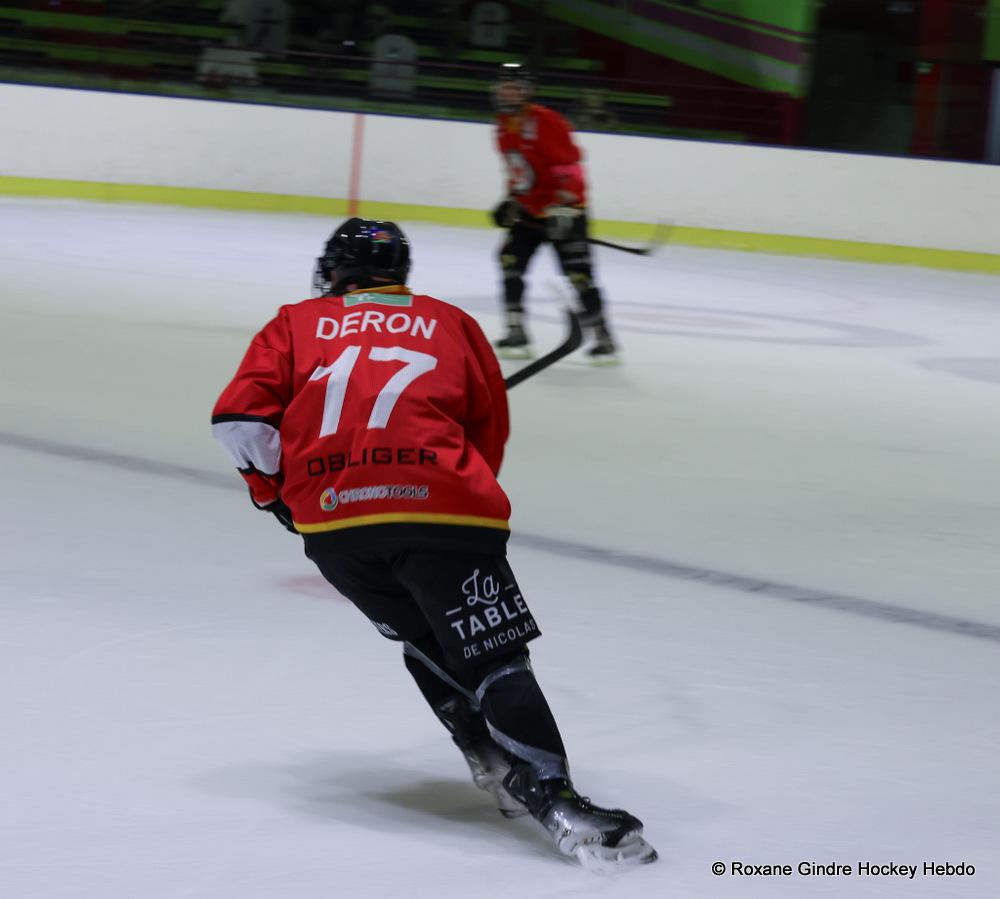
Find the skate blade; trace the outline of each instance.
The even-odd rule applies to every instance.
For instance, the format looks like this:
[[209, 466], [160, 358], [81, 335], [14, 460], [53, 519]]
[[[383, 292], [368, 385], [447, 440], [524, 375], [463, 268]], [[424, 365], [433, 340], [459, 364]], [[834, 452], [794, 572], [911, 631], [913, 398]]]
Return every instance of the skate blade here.
[[595, 367], [610, 367], [622, 364], [621, 358], [617, 355], [601, 355], [603, 356], [591, 357], [588, 358], [588, 362]]
[[533, 359], [535, 355], [533, 351], [530, 347], [525, 347], [521, 348], [499, 348], [495, 351], [498, 358], [509, 360], [528, 360]]
[[656, 861], [658, 857], [656, 850], [638, 834], [627, 836], [615, 847], [608, 847], [596, 842], [582, 844], [573, 853], [583, 868], [596, 873], [612, 873]]

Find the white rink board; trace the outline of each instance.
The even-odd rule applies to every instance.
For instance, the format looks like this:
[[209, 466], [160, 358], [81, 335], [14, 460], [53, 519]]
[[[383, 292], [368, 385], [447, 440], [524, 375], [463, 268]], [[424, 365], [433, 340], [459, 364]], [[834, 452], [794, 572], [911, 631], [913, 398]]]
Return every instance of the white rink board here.
[[480, 123], [431, 121], [403, 117], [366, 116], [361, 198], [374, 201], [478, 209], [492, 208], [501, 196], [503, 182], [502, 161], [495, 148], [492, 127]]
[[[582, 134], [593, 192], [594, 218], [652, 223], [665, 218], [683, 226], [992, 253], [1000, 252], [1000, 167], [994, 166], [598, 134]], [[0, 84], [0, 107], [4, 114], [4, 134], [0, 146], [0, 172], [7, 176], [221, 189], [335, 198], [348, 197], [354, 114]], [[490, 125], [366, 115], [361, 199], [480, 210], [491, 208], [501, 193], [500, 171]]]
[[0, 84], [0, 108], [5, 116], [0, 144], [0, 173], [10, 176], [226, 190], [340, 198], [347, 195], [353, 114], [163, 97]]

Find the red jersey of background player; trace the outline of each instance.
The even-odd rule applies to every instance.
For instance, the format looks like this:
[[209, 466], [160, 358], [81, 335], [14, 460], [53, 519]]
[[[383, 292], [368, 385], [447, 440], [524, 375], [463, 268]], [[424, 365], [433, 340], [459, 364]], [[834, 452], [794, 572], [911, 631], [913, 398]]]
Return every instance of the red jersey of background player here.
[[492, 350], [476, 321], [460, 309], [430, 296], [414, 295], [403, 285], [358, 290], [343, 296], [324, 296], [286, 306], [256, 335], [232, 382], [225, 388], [213, 411], [213, 429], [245, 477], [256, 505], [266, 505], [279, 496], [290, 508], [296, 529], [310, 541], [335, 549], [401, 534], [409, 545], [452, 545], [502, 552], [508, 535], [509, 501], [496, 479], [508, 434], [508, 407], [502, 374]]
[[565, 119], [554, 110], [535, 104], [526, 104], [520, 114], [500, 114], [498, 120], [497, 143], [507, 165], [509, 194], [531, 215], [542, 218], [548, 207], [556, 205], [586, 206], [586, 188], [581, 164], [582, 154], [572, 139], [571, 128]]

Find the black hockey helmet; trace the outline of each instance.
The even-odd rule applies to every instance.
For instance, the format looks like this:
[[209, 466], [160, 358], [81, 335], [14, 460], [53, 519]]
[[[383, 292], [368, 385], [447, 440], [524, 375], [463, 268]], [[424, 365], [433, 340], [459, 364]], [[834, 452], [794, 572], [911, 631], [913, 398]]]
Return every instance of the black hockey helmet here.
[[517, 113], [533, 94], [535, 81], [534, 74], [526, 64], [518, 62], [505, 62], [500, 66], [493, 89], [494, 104], [499, 112], [507, 114]]
[[325, 245], [323, 253], [317, 260], [314, 275], [314, 289], [321, 295], [338, 295], [356, 289], [406, 283], [411, 264], [408, 240], [398, 225], [392, 222], [363, 219], [355, 216], [337, 227]]

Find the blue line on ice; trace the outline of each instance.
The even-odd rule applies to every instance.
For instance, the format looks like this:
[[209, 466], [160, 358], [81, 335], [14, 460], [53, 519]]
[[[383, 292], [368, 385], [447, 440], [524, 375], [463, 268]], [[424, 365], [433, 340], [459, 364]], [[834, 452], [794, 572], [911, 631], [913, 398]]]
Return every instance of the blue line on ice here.
[[[947, 633], [1000, 643], [1000, 626], [881, 602], [682, 564], [665, 559], [521, 532], [512, 534], [511, 543], [521, 547], [674, 579], [690, 580], [790, 602], [806, 604], [888, 622], [907, 624], [933, 631]], [[66, 444], [0, 431], [0, 445], [149, 475], [189, 481], [200, 485], [226, 489], [242, 489], [243, 485], [236, 475], [227, 475], [99, 449]]]

